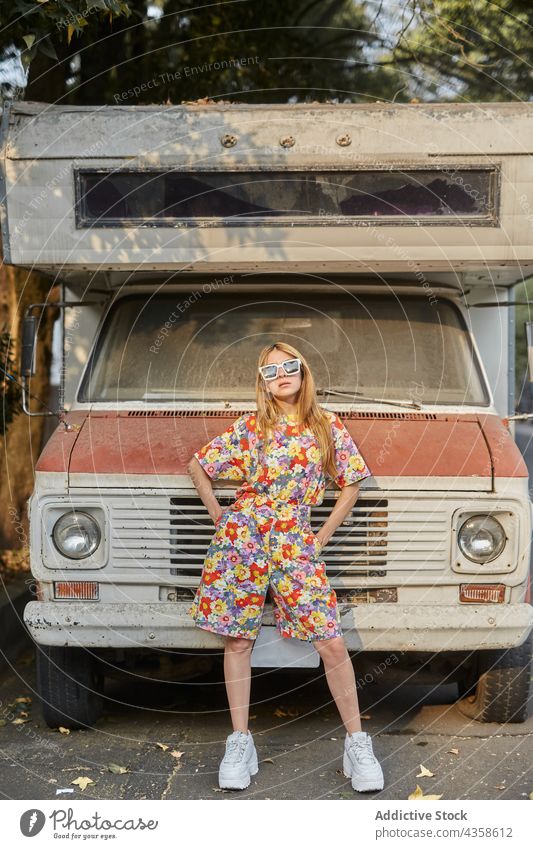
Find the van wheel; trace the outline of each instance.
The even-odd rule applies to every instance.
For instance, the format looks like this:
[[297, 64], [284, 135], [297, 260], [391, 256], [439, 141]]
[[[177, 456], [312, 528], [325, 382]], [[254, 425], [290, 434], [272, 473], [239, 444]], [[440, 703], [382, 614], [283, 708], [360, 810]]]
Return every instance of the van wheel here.
[[532, 634], [522, 645], [503, 651], [490, 650], [477, 652], [477, 671], [461, 679], [459, 683], [459, 693], [464, 696], [456, 703], [461, 713], [469, 718], [483, 722], [505, 723], [510, 722], [524, 722], [527, 717], [527, 710], [530, 687], [530, 667], [532, 652]]
[[36, 649], [37, 685], [43, 718], [48, 727], [55, 728], [62, 726], [70, 729], [86, 727], [91, 727], [101, 715], [103, 710], [103, 689], [104, 679], [98, 664], [93, 656], [83, 648], [62, 647], [38, 645]]

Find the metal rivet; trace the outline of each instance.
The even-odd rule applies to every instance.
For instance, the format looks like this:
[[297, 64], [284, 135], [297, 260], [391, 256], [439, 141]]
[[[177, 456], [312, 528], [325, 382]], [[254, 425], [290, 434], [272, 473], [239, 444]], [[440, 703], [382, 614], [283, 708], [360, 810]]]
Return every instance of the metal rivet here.
[[220, 140], [223, 147], [229, 148], [235, 146], [237, 142], [237, 138], [235, 135], [228, 134], [221, 136]]
[[152, 631], [152, 633], [148, 634], [148, 638], [151, 640], [155, 639], [155, 635]]
[[290, 148], [294, 146], [295, 142], [295, 138], [291, 136], [285, 136], [287, 137], [282, 137], [279, 141], [280, 145], [284, 148]]
[[346, 133], [341, 135], [337, 137], [336, 142], [338, 146], [345, 147], [351, 145], [352, 140], [349, 134]]

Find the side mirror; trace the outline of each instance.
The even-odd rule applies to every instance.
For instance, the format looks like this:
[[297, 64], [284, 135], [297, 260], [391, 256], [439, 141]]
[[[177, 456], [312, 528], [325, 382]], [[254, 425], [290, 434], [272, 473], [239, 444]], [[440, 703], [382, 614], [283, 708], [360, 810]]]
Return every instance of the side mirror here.
[[26, 377], [34, 376], [35, 372], [36, 328], [36, 316], [28, 316], [23, 320], [22, 337], [21, 366], [21, 374]]

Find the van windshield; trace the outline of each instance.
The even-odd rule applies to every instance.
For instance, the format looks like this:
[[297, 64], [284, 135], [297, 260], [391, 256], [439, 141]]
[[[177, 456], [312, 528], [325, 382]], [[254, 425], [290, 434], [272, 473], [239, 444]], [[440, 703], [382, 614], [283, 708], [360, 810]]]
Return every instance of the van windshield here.
[[[421, 404], [489, 404], [489, 399], [463, 318], [452, 302], [420, 296], [304, 293], [255, 293], [227, 294], [220, 291], [205, 292], [201, 286], [190, 293], [139, 294], [123, 297], [111, 307], [91, 357], [77, 400], [85, 402], [255, 401], [255, 385], [258, 354], [264, 346], [276, 340], [288, 342], [301, 351], [311, 367], [317, 388], [332, 388], [378, 398], [401, 400], [414, 399]], [[324, 400], [336, 400], [336, 396], [323, 395]]]

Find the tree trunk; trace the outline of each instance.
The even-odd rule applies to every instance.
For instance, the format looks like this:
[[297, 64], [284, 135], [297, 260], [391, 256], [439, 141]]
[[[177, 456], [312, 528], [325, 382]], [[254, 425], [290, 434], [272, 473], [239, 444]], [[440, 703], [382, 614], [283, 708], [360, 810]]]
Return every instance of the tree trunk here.
[[[33, 489], [34, 467], [40, 453], [45, 418], [41, 417], [30, 418], [20, 410], [7, 427], [4, 437], [0, 436], [0, 502], [2, 506], [0, 513], [0, 552], [6, 549], [24, 550], [28, 543], [28, 527], [26, 509], [26, 502]], [[9, 266], [2, 263], [0, 267], [0, 327], [10, 334], [17, 366], [14, 377], [20, 379], [18, 367], [20, 358], [22, 320], [25, 308], [29, 303], [58, 300], [57, 288], [50, 290], [50, 283], [43, 277], [33, 272]], [[31, 382], [31, 392], [48, 403], [49, 379], [52, 348], [52, 327], [59, 310], [47, 309], [43, 314], [38, 333], [38, 356], [36, 360], [36, 373]], [[37, 412], [45, 409], [36, 401], [32, 399], [30, 409]]]

